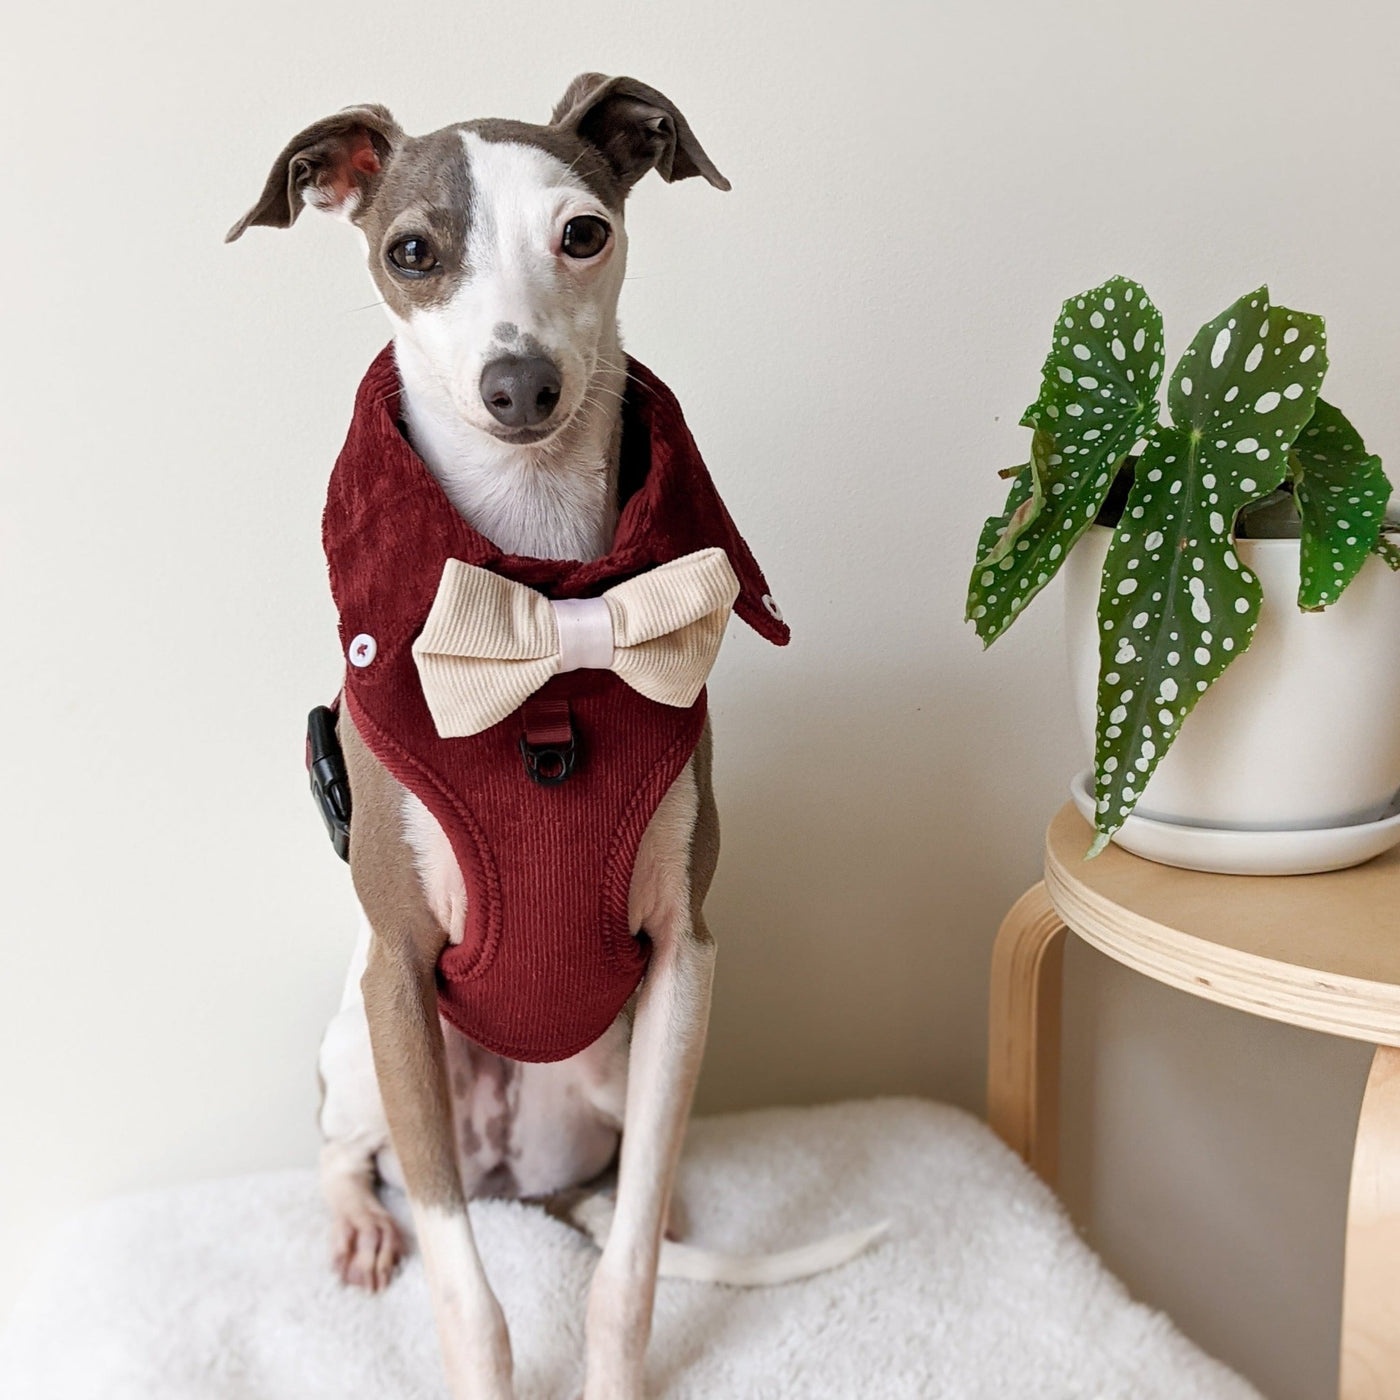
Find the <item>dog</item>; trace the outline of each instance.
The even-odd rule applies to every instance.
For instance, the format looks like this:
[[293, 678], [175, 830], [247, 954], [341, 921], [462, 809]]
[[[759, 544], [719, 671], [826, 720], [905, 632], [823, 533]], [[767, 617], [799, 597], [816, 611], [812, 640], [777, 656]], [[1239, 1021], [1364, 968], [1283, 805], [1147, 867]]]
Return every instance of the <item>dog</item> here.
[[[467, 900], [461, 869], [441, 825], [376, 758], [343, 708], [338, 723], [354, 802], [349, 861], [364, 917], [343, 1000], [322, 1044], [321, 1175], [334, 1223], [336, 1265], [346, 1283], [376, 1290], [389, 1282], [405, 1243], [377, 1191], [383, 1181], [405, 1190], [425, 1266], [453, 1400], [506, 1400], [513, 1388], [507, 1325], [477, 1257], [466, 1201], [481, 1194], [559, 1200], [618, 1163], [617, 1198], [610, 1222], [591, 1196], [577, 1217], [606, 1237], [587, 1301], [585, 1400], [635, 1400], [643, 1394], [643, 1366], [679, 1154], [706, 1034], [716, 947], [700, 911], [719, 853], [708, 726], [642, 834], [628, 896], [629, 927], [650, 937], [650, 961], [638, 991], [608, 1030], [585, 1050], [555, 1063], [520, 1063], [477, 1046], [436, 1014], [435, 969], [443, 949], [462, 939]], [[260, 199], [228, 234], [230, 242], [254, 224], [288, 228], [306, 205], [345, 220], [363, 236], [372, 277], [392, 325], [403, 431], [460, 517], [507, 554], [547, 560], [596, 560], [608, 554], [618, 522], [620, 415], [628, 376], [616, 315], [628, 249], [623, 210], [629, 190], [653, 168], [668, 182], [695, 177], [730, 188], [672, 101], [639, 81], [585, 73], [571, 83], [546, 124], [476, 119], [410, 138], [381, 105], [350, 107], [299, 132], [276, 159]], [[768, 1266], [730, 1269], [736, 1281], [770, 1281], [816, 1271], [864, 1247], [866, 1236]], [[675, 1273], [724, 1279], [724, 1259], [669, 1246]]]

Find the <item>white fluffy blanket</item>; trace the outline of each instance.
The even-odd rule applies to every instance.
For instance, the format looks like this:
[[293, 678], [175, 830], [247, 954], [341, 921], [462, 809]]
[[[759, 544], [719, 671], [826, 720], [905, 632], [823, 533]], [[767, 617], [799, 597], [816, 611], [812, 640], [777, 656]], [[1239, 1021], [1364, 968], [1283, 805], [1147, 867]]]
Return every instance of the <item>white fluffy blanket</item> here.
[[[660, 1285], [649, 1365], [651, 1394], [692, 1400], [1260, 1400], [1253, 1389], [1188, 1343], [1162, 1315], [1132, 1302], [1076, 1235], [1053, 1196], [978, 1121], [958, 1110], [914, 1100], [885, 1100], [701, 1118], [690, 1129], [680, 1188], [694, 1243], [747, 1251], [779, 1249], [889, 1217], [892, 1234], [852, 1263], [808, 1281], [757, 1291], [666, 1280]], [[56, 1240], [0, 1339], [0, 1396], [21, 1400], [445, 1400], [422, 1269], [414, 1257], [381, 1297], [365, 1297], [334, 1282], [327, 1261], [327, 1221], [312, 1172], [287, 1170], [113, 1200], [76, 1219]], [[595, 1250], [575, 1232], [532, 1206], [490, 1201], [471, 1207], [485, 1264], [511, 1325], [520, 1400], [573, 1400], [580, 1390], [584, 1301]]]

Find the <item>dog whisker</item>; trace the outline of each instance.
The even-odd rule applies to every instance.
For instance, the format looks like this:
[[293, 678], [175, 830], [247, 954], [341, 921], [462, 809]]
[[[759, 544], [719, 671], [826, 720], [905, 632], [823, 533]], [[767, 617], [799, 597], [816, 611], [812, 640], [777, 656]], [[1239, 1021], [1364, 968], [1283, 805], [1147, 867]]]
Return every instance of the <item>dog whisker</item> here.
[[604, 386], [594, 384], [586, 392], [582, 402], [601, 407], [602, 401], [599, 395], [619, 401], [626, 397], [624, 393]]
[[626, 379], [633, 382], [640, 382], [627, 363], [616, 363], [600, 355], [598, 361], [599, 365], [615, 372], [623, 373]]

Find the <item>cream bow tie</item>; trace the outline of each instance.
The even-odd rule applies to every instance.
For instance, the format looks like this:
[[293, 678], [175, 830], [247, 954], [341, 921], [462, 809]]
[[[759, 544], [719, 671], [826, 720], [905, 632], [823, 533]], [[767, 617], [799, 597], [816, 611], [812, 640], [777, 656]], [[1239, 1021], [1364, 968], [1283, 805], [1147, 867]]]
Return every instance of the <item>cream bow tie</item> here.
[[510, 715], [555, 674], [581, 668], [610, 669], [640, 694], [659, 703], [686, 708], [697, 699], [715, 659], [740, 585], [724, 550], [713, 547], [675, 559], [610, 589], [599, 598], [553, 601], [525, 585], [460, 560], [448, 559], [424, 629], [411, 647], [427, 704], [441, 738], [461, 737], [481, 732]]

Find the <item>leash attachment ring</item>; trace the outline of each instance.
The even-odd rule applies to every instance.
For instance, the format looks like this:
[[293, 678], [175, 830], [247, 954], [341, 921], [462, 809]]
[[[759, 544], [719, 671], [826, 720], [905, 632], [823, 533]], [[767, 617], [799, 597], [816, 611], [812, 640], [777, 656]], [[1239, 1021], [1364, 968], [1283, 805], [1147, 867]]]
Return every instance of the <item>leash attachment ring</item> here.
[[521, 711], [524, 727], [518, 744], [527, 777], [538, 785], [546, 787], [558, 786], [568, 779], [575, 770], [578, 756], [578, 746], [567, 701], [562, 699], [547, 700], [535, 697], [526, 702]]

